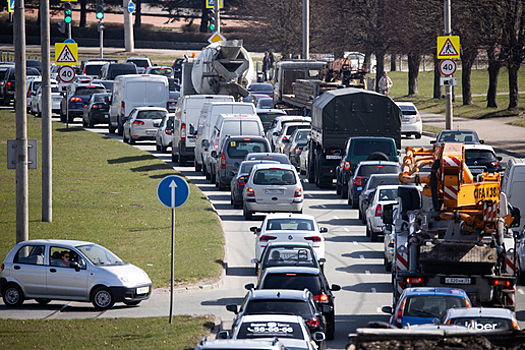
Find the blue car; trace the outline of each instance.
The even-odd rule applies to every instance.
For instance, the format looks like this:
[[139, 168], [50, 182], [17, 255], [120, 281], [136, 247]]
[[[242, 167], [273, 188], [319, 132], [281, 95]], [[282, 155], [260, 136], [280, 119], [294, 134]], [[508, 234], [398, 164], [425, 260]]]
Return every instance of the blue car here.
[[[78, 84], [74, 87], [74, 91], [70, 92], [65, 99], [61, 100], [60, 111], [60, 122], [66, 122], [66, 118], [70, 124], [73, 122], [75, 117], [83, 117], [84, 110], [88, 105], [88, 101], [93, 94], [98, 93], [106, 93], [104, 85], [100, 84]], [[67, 102], [68, 106], [65, 106]]]
[[403, 328], [408, 325], [425, 324], [433, 324], [435, 320], [439, 321], [448, 309], [455, 308], [471, 308], [471, 303], [465, 291], [458, 289], [435, 287], [416, 287], [414, 288], [406, 288], [403, 292], [394, 310], [390, 307], [384, 307], [383, 311], [392, 313], [390, 324], [399, 328]]

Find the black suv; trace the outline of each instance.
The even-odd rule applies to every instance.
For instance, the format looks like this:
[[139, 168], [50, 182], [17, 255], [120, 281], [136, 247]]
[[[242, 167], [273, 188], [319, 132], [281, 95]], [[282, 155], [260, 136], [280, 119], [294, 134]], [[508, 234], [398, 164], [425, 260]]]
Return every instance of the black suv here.
[[[3, 105], [9, 106], [12, 99], [14, 102], [16, 88], [15, 81], [15, 67], [13, 66], [7, 69], [4, 76], [2, 88], [3, 89], [2, 93], [3, 97]], [[26, 79], [32, 76], [41, 76], [40, 72], [35, 68], [28, 67], [26, 70]]]
[[[285, 267], [267, 267], [258, 278], [257, 289], [285, 289], [302, 290], [307, 289], [314, 295], [314, 299], [321, 309], [324, 304], [332, 308], [323, 310], [329, 312], [322, 312], [326, 320], [326, 338], [333, 341], [335, 332], [335, 320], [334, 297], [331, 291], [338, 291], [342, 288], [337, 284], [329, 285], [327, 280], [320, 268], [287, 266]], [[253, 283], [245, 285], [245, 288], [249, 290], [254, 288]]]

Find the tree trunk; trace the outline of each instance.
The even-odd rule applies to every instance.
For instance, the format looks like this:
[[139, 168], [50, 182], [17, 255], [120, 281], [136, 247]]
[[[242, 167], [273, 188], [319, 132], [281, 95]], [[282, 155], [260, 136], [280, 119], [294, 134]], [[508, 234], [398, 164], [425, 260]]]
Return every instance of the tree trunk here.
[[208, 11], [206, 7], [206, 1], [202, 1], [202, 14], [201, 19], [200, 32], [203, 33], [207, 33], [208, 29], [207, 27], [208, 25]]
[[472, 105], [473, 103], [472, 99], [471, 82], [471, 72], [472, 66], [477, 56], [477, 48], [472, 49], [464, 49], [461, 55], [462, 67], [462, 85], [463, 105]]
[[86, 0], [80, 0], [80, 18], [79, 27], [81, 28], [85, 28], [87, 20], [86, 21], [87, 13], [86, 4]]
[[396, 71], [397, 67], [396, 69], [396, 56], [397, 58], [396, 54], [391, 54], [390, 71]]
[[442, 98], [442, 91], [440, 83], [440, 79], [441, 75], [439, 68], [439, 64], [440, 60], [437, 59], [437, 55], [433, 54], [434, 60], [434, 75], [433, 94], [433, 98], [438, 98], [438, 99]]
[[376, 92], [380, 92], [379, 90], [378, 83], [384, 71], [384, 55], [385, 55], [384, 51], [381, 51], [376, 53], [377, 68], [376, 73], [375, 90]]
[[136, 5], [135, 18], [134, 27], [136, 28], [140, 28], [141, 26], [141, 8], [142, 0], [136, 0]]
[[518, 78], [519, 64], [517, 65], [512, 63], [508, 64], [509, 84], [509, 104], [508, 109], [515, 109], [519, 108], [519, 103], [518, 82]]
[[496, 56], [494, 47], [487, 50], [488, 60], [489, 85], [487, 96], [487, 108], [498, 108], [497, 99], [497, 87], [500, 70], [502, 65], [502, 61], [498, 58]]
[[419, 53], [409, 53], [408, 58], [408, 70], [409, 68], [408, 77], [408, 95], [418, 95], [418, 78], [421, 56]]

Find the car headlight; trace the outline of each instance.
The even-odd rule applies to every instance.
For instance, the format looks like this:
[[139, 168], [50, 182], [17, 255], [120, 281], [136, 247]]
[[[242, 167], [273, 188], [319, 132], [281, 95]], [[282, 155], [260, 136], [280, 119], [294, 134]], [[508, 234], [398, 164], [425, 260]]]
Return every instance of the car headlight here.
[[119, 278], [121, 281], [122, 282], [125, 284], [129, 284], [129, 279], [128, 281], [127, 277], [123, 276], [119, 276]]

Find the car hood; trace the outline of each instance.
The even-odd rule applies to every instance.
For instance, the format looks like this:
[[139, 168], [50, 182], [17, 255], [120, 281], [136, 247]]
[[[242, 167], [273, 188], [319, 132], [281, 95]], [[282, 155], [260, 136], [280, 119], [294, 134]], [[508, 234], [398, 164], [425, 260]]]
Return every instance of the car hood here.
[[98, 268], [103, 267], [106, 271], [111, 273], [119, 277], [126, 277], [129, 282], [124, 284], [133, 286], [151, 283], [149, 276], [143, 270], [136, 266], [132, 264], [125, 264], [127, 265], [103, 266], [99, 265]]

